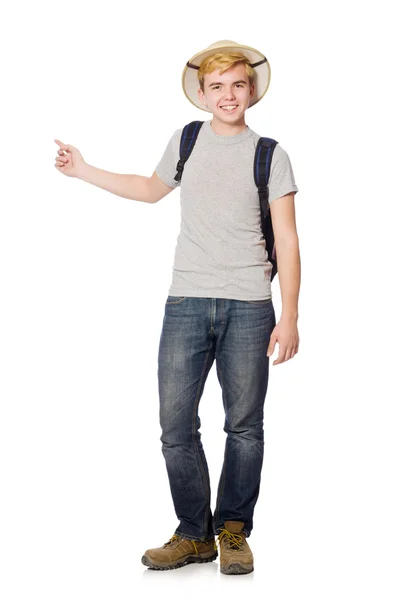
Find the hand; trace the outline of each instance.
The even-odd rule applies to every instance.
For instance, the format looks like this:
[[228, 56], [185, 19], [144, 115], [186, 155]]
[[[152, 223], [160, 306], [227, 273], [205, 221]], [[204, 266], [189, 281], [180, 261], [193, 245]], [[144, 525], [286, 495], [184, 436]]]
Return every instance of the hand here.
[[294, 356], [298, 352], [299, 346], [299, 337], [296, 319], [281, 318], [279, 322], [275, 327], [271, 335], [267, 352], [267, 356], [269, 357], [273, 354], [276, 342], [279, 344], [279, 354], [277, 358], [273, 363], [273, 365], [279, 364], [288, 360]]
[[56, 160], [55, 167], [61, 172], [70, 177], [79, 177], [83, 169], [86, 164], [79, 150], [75, 147], [69, 144], [67, 145], [63, 144], [60, 140], [55, 139], [54, 141], [60, 146]]

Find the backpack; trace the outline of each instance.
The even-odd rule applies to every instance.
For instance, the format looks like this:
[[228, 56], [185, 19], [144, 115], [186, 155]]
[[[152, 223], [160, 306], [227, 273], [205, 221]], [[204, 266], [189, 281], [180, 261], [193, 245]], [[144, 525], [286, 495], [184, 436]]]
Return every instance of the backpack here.
[[[272, 281], [277, 273], [277, 260], [271, 216], [268, 201], [268, 183], [273, 152], [275, 147], [278, 142], [272, 138], [262, 137], [257, 142], [253, 168], [254, 180], [258, 190], [261, 213], [261, 222], [262, 232], [266, 243], [266, 247], [268, 254], [268, 258], [272, 265], [270, 281]], [[177, 172], [174, 178], [175, 181], [180, 181], [182, 176], [184, 166], [190, 155], [204, 121], [193, 121], [183, 127], [183, 129], [180, 143], [179, 160], [176, 167]]]

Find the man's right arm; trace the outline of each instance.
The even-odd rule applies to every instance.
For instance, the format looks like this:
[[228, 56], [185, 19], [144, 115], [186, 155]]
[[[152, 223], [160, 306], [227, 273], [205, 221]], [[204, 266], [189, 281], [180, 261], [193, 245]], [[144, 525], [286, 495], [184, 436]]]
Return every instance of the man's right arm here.
[[100, 169], [86, 163], [78, 178], [94, 185], [109, 192], [128, 199], [154, 204], [174, 189], [168, 186], [159, 178], [155, 172], [149, 177], [132, 174], [120, 174], [107, 171]]

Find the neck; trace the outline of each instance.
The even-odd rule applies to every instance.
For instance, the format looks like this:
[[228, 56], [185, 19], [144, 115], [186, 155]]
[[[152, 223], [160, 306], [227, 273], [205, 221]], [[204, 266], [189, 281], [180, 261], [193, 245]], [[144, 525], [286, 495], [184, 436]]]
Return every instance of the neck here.
[[233, 123], [224, 122], [218, 119], [214, 114], [210, 124], [212, 129], [216, 134], [220, 135], [229, 136], [233, 136], [243, 132], [248, 128], [245, 122], [244, 115], [237, 121]]

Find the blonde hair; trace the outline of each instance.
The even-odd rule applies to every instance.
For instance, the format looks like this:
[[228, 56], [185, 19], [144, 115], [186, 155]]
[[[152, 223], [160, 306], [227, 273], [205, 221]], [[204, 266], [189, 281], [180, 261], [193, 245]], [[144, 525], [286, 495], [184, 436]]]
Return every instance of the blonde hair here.
[[212, 55], [203, 60], [198, 70], [197, 76], [199, 81], [200, 88], [204, 93], [204, 75], [211, 73], [215, 70], [219, 68], [221, 76], [227, 69], [237, 64], [244, 64], [249, 81], [250, 88], [253, 83], [254, 83], [255, 71], [251, 65], [249, 59], [239, 51], [234, 52], [219, 52]]

